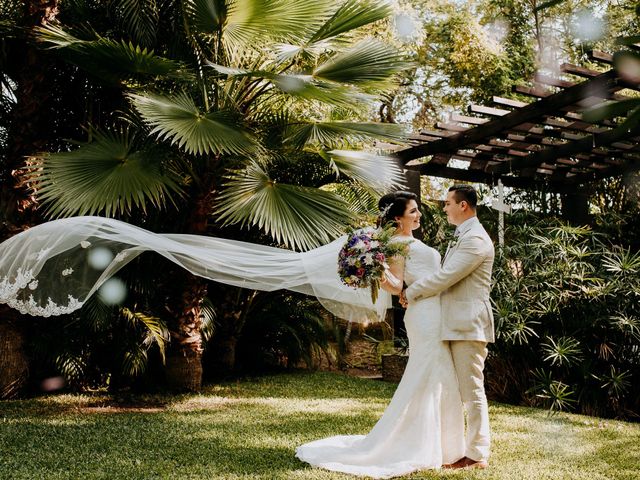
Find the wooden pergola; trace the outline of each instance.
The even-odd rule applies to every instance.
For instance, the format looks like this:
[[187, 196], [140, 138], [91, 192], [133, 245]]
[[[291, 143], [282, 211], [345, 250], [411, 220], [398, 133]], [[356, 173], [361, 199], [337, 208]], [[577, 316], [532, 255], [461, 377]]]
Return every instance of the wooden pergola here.
[[532, 87], [514, 86], [512, 91], [535, 99], [531, 103], [500, 97], [493, 97], [493, 106], [470, 105], [468, 115], [453, 114], [448, 122], [438, 122], [433, 129], [421, 131], [412, 137], [413, 146], [394, 152], [406, 169], [424, 175], [495, 185], [500, 179], [505, 186], [523, 189], [533, 189], [559, 193], [574, 198], [596, 181], [640, 169], [640, 126], [621, 128], [625, 117], [594, 122], [583, 119], [583, 111], [609, 100], [623, 100], [631, 98], [622, 94], [625, 89], [640, 92], [640, 80], [624, 76], [614, 67], [612, 55], [592, 50], [590, 59], [612, 67], [605, 73], [565, 63], [560, 68], [562, 73], [587, 80], [573, 82], [536, 74]]

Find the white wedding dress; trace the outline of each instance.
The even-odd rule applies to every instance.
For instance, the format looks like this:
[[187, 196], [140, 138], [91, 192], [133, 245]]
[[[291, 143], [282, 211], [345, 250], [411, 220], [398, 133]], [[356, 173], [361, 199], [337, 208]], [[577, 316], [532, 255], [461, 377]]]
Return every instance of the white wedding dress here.
[[[410, 355], [404, 374], [390, 403], [381, 418], [367, 435], [339, 435], [311, 442], [296, 448], [296, 457], [310, 464], [330, 470], [377, 478], [386, 478], [403, 475], [417, 470], [438, 468], [445, 464], [454, 462], [464, 456], [464, 424], [463, 409], [456, 376], [450, 351], [446, 343], [440, 340], [440, 297], [431, 297], [408, 305], [405, 316], [405, 323], [410, 349]], [[440, 256], [437, 251], [416, 240], [412, 242], [405, 266], [405, 281], [408, 285], [427, 273], [440, 268]]]

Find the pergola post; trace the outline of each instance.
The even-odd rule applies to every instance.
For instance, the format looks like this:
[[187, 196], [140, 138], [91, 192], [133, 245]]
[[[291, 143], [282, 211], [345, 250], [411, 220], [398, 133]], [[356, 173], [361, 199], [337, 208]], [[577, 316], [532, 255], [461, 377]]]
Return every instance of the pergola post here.
[[421, 201], [421, 176], [420, 172], [413, 170], [404, 170], [406, 189], [411, 192], [418, 196], [418, 203], [420, 207]]
[[571, 193], [563, 193], [561, 196], [561, 205], [562, 217], [571, 224], [575, 226], [580, 226], [587, 225], [591, 223], [589, 212], [588, 193], [583, 189], [579, 189]]

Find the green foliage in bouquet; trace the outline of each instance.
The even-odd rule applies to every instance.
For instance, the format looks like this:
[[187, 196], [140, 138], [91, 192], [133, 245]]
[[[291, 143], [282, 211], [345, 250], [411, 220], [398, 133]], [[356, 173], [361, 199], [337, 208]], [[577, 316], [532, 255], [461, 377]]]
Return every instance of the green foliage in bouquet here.
[[349, 234], [346, 242], [339, 254], [338, 261], [338, 272], [344, 284], [353, 288], [370, 288], [372, 301], [376, 304], [381, 283], [389, 263], [400, 257], [408, 256], [409, 242], [393, 239], [397, 230], [394, 224], [390, 223], [384, 226], [377, 228], [370, 227], [353, 231]]

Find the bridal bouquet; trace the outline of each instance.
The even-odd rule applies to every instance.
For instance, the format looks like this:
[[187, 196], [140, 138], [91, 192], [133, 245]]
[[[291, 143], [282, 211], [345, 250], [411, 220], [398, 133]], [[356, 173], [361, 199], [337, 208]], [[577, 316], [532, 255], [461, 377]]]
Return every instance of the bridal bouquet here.
[[392, 237], [395, 231], [394, 227], [380, 228], [369, 227], [364, 229], [357, 230], [350, 234], [339, 254], [338, 261], [338, 274], [344, 284], [355, 289], [362, 288], [370, 288], [373, 304], [377, 301], [381, 281], [388, 267], [387, 260], [398, 255], [404, 256], [408, 255], [408, 242], [393, 241]]

